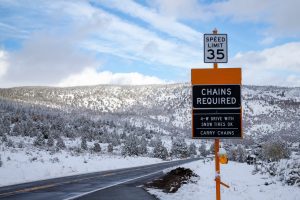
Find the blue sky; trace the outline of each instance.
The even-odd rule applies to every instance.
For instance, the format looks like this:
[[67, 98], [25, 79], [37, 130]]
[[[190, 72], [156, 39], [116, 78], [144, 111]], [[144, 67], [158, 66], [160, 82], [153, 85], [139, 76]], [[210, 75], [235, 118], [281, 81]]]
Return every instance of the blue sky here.
[[31, 85], [64, 86], [106, 84], [145, 84], [190, 82], [190, 68], [208, 68], [212, 65], [203, 63], [203, 33], [210, 33], [216, 27], [220, 33], [227, 33], [229, 42], [228, 46], [229, 62], [219, 67], [243, 67], [243, 84], [260, 85], [300, 86], [300, 28], [298, 20], [300, 16], [300, 1], [296, 0], [226, 0], [212, 1], [202, 0], [81, 0], [0, 0], [0, 87], [7, 87]]

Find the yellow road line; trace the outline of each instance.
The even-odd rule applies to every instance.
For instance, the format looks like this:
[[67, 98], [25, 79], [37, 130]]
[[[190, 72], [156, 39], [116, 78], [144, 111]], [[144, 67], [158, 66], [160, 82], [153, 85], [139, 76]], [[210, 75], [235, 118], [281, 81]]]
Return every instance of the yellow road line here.
[[116, 173], [110, 173], [102, 175], [104, 177], [114, 175], [116, 175]]
[[78, 182], [85, 180], [91, 179], [99, 177], [104, 177], [114, 175], [117, 173], [109, 173], [100, 176], [96, 176], [84, 178], [72, 180], [71, 181], [67, 181], [55, 184], [51, 184], [38, 186], [23, 189], [10, 192], [2, 193], [0, 193], [0, 197], [3, 196], [9, 196], [14, 195], [20, 193], [31, 192], [33, 191], [45, 189], [66, 184]]
[[1, 193], [0, 196], [14, 195], [15, 194], [25, 192], [29, 192], [33, 191], [38, 190], [49, 188], [56, 186], [58, 185], [56, 184], [51, 184], [47, 185], [39, 186], [28, 188], [23, 189], [11, 192]]

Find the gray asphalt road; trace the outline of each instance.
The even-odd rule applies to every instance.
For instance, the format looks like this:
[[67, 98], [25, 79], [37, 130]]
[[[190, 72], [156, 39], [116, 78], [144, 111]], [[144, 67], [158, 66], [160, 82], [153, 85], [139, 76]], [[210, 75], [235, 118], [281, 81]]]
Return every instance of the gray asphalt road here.
[[108, 199], [111, 200], [136, 200], [134, 199], [140, 200], [155, 199], [144, 191], [140, 186], [144, 183], [162, 175], [162, 170], [171, 167], [197, 160], [198, 159], [189, 159], [187, 160], [182, 160], [144, 166], [138, 167], [92, 173], [45, 180], [9, 186], [0, 188], [0, 199], [11, 199], [34, 200], [46, 199], [49, 200], [63, 200], [78, 199], [83, 200], [87, 199], [91, 200], [95, 199], [104, 200]]

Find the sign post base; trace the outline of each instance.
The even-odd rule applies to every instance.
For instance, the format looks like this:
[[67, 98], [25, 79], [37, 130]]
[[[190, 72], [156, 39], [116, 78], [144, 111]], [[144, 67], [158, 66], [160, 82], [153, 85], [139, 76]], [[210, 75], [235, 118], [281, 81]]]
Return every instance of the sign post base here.
[[220, 172], [220, 168], [219, 155], [219, 151], [220, 141], [219, 139], [215, 139], [215, 163], [216, 179], [215, 177], [216, 185], [216, 200], [220, 200], [221, 199], [220, 188], [221, 181]]

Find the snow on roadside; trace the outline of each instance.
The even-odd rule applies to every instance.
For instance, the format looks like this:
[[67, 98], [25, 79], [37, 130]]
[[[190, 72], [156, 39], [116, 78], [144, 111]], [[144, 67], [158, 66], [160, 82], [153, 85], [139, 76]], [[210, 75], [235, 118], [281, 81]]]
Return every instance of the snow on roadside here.
[[[255, 200], [259, 199], [268, 200], [295, 200], [299, 199], [300, 189], [295, 186], [283, 186], [281, 182], [277, 182], [269, 178], [269, 177], [257, 174], [256, 175], [252, 175], [253, 166], [242, 163], [230, 162], [226, 165], [221, 165], [221, 177], [223, 182], [231, 186], [229, 189], [221, 187], [221, 196], [223, 200]], [[156, 189], [149, 189], [148, 191], [152, 194], [163, 200], [183, 200], [181, 199], [190, 200], [215, 200], [215, 183], [214, 178], [215, 174], [214, 169], [214, 161], [206, 161], [205, 164], [202, 160], [182, 165], [183, 167], [192, 169], [195, 173], [199, 175], [200, 177], [197, 183], [191, 183], [183, 185], [176, 193], [170, 193], [168, 194]], [[273, 184], [265, 185], [266, 182]]]
[[86, 173], [109, 170], [153, 164], [163, 162], [161, 159], [145, 157], [124, 157], [115, 155], [95, 154], [90, 154], [88, 153], [77, 156], [72, 156], [65, 151], [59, 152], [51, 155], [46, 151], [40, 151], [32, 149], [30, 152], [17, 150], [14, 151], [2, 149], [0, 153], [3, 163], [3, 165], [0, 169], [0, 186], [8, 185], [33, 181], [79, 174]]

